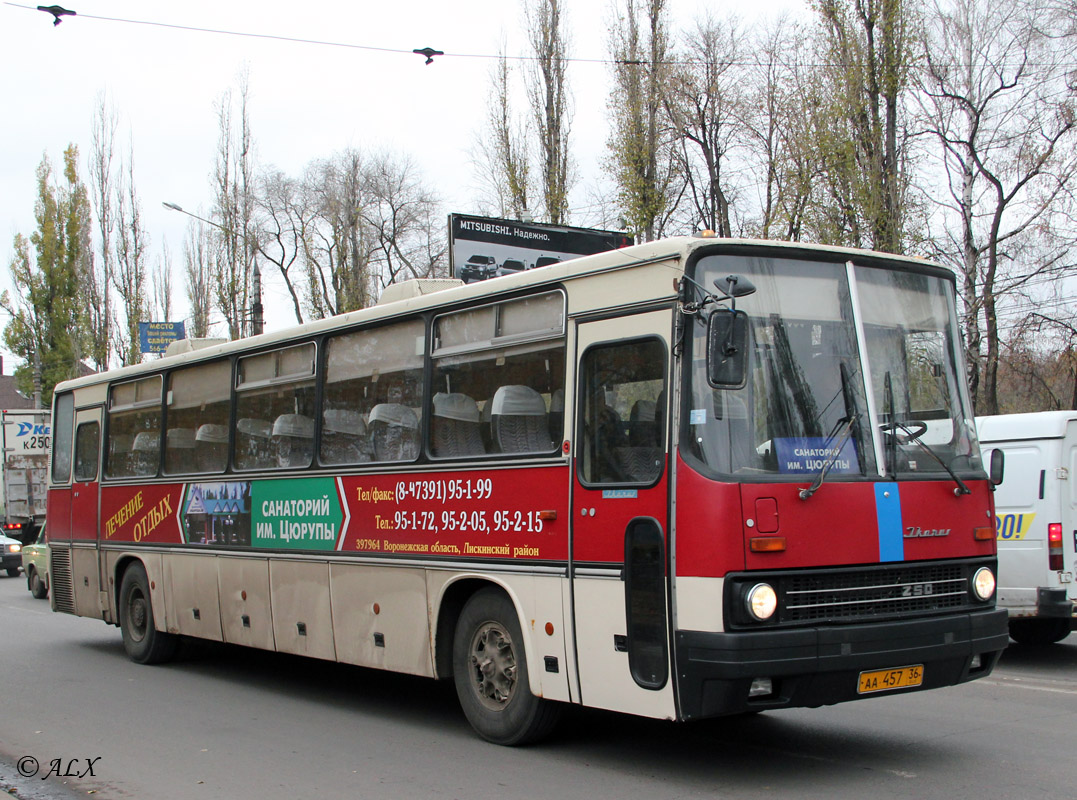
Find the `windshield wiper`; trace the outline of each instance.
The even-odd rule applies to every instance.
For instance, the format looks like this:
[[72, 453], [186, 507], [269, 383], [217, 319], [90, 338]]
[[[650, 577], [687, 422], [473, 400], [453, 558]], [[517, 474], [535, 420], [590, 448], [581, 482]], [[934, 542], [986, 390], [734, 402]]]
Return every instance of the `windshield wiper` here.
[[[947, 473], [957, 486], [954, 492], [956, 496], [971, 494], [971, 490], [942, 459], [937, 452], [921, 439], [922, 434], [926, 432], [927, 426], [921, 422], [906, 423], [902, 422], [892, 422], [888, 427], [892, 437], [895, 441], [904, 444], [911, 442], [915, 443], [935, 460]], [[906, 433], [902, 439], [897, 433], [898, 428]]]
[[[799, 497], [804, 500], [810, 498], [822, 485], [826, 476], [839, 456], [844, 445], [851, 437], [855, 424], [855, 419], [851, 417], [838, 423], [844, 422], [844, 427], [841, 436], [833, 450], [827, 458], [812, 484], [808, 488], [800, 490]], [[830, 438], [827, 446], [834, 439]]]
[[[808, 488], [800, 490], [799, 497], [804, 500], [810, 498], [822, 485], [826, 476], [839, 456], [845, 444], [855, 431], [859, 431], [858, 421], [859, 413], [856, 405], [855, 396], [851, 390], [847, 368], [844, 363], [839, 363], [839, 369], [841, 384], [841, 392], [846, 413], [846, 418], [838, 420], [838, 425], [845, 424], [836, 446], [827, 458], [812, 484]], [[837, 426], [828, 438], [828, 446], [837, 431]]]

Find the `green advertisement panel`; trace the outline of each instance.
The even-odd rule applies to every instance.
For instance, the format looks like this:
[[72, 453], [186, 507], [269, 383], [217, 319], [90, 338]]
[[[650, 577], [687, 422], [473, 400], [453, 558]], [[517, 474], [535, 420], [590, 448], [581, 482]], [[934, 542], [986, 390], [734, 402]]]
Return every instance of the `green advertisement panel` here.
[[252, 545], [256, 548], [271, 548], [305, 550], [334, 550], [342, 528], [343, 516], [334, 478], [312, 478], [252, 482], [251, 494]]

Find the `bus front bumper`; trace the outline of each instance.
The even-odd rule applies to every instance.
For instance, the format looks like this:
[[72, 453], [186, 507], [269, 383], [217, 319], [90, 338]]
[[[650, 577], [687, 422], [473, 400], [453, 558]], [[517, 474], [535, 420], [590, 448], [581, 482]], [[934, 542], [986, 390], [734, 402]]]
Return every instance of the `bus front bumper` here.
[[[989, 675], [1008, 642], [1007, 612], [1004, 608], [913, 620], [841, 626], [720, 633], [677, 631], [675, 639], [680, 718], [685, 720], [771, 709], [828, 705], [867, 697], [949, 686]], [[920, 685], [886, 691], [861, 693], [859, 679], [862, 672], [923, 665]]]

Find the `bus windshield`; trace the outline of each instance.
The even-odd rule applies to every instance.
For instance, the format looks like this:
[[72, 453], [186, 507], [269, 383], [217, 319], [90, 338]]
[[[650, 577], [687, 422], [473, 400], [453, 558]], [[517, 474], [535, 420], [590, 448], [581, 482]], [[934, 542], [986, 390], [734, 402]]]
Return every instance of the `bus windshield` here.
[[706, 362], [707, 330], [705, 314], [694, 325], [686, 450], [713, 472], [744, 477], [812, 479], [825, 468], [828, 479], [930, 478], [982, 470], [961, 370], [951, 284], [941, 278], [916, 272], [787, 258], [716, 255], [702, 258], [696, 266], [695, 282], [709, 289], [729, 275], [741, 275], [757, 287], [753, 294], [737, 299], [737, 310], [748, 314], [747, 377], [743, 388], [713, 388], [708, 384]]

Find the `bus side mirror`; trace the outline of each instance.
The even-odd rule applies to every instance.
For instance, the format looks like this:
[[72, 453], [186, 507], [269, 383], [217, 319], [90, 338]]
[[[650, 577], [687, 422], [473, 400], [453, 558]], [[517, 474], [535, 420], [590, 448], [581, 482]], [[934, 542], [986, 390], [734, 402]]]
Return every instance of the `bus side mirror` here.
[[734, 311], [722, 308], [713, 312], [708, 321], [707, 368], [708, 382], [711, 387], [731, 389], [743, 387], [746, 383], [747, 371], [747, 356], [748, 322], [747, 315], [741, 311]]
[[990, 481], [993, 486], [998, 486], [1003, 482], [1004, 476], [1005, 459], [1004, 452], [1000, 449], [992, 449], [990, 459], [990, 471], [989, 475]]

